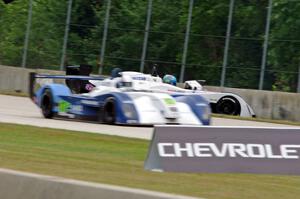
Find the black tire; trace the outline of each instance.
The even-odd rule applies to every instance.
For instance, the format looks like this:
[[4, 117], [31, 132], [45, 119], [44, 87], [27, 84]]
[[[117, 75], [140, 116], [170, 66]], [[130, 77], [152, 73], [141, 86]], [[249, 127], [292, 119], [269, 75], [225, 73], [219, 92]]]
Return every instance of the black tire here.
[[54, 114], [52, 110], [53, 106], [53, 99], [51, 91], [49, 89], [45, 89], [45, 90], [42, 97], [41, 103], [41, 107], [42, 113], [45, 118], [52, 118]]
[[105, 103], [103, 107], [103, 122], [109, 124], [114, 124], [116, 119], [115, 99], [112, 97], [110, 98], [108, 98]]
[[216, 107], [216, 113], [220, 114], [233, 115], [240, 115], [241, 109], [241, 108], [240, 104], [237, 99], [231, 96], [224, 96], [217, 102]]

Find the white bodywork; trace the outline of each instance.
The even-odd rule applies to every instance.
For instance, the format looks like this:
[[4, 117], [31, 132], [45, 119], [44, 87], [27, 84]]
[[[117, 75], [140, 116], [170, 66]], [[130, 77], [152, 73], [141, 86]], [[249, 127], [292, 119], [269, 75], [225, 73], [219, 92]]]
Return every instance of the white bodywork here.
[[[202, 123], [187, 104], [180, 102], [176, 102], [174, 98], [170, 95], [161, 91], [157, 92], [153, 92], [149, 86], [151, 85], [150, 82], [161, 83], [161, 79], [153, 80], [149, 81], [141, 80], [135, 80], [131, 77], [123, 74], [123, 76], [112, 79], [106, 79], [102, 81], [90, 80], [91, 83], [96, 86], [92, 91], [82, 95], [93, 97], [114, 92], [125, 92], [132, 100], [135, 106], [137, 113], [139, 117], [139, 124], [147, 125], [160, 124], [179, 124], [198, 125], [202, 125]], [[126, 114], [130, 114], [130, 110], [123, 110]], [[210, 118], [210, 111], [207, 111], [207, 116], [203, 116]], [[127, 123], [136, 123], [136, 121], [132, 121], [128, 120]], [[126, 102], [122, 103], [126, 105]]]
[[[194, 80], [184, 82], [191, 89], [185, 89], [181, 88], [168, 84], [163, 83], [161, 77], [155, 77], [149, 74], [145, 74], [137, 72], [126, 71], [120, 73], [121, 77], [117, 77], [113, 79], [108, 79], [101, 81], [95, 81], [91, 80], [90, 82], [100, 88], [104, 86], [111, 87], [117, 87], [117, 84], [121, 82], [130, 82], [132, 90], [133, 89], [136, 91], [145, 91], [149, 92], [173, 94], [179, 93], [184, 94], [193, 94], [200, 95], [206, 99], [212, 104], [217, 103], [222, 97], [226, 96], [230, 96], [234, 98], [239, 102], [240, 106], [240, 111], [239, 115], [243, 117], [251, 117], [255, 116], [255, 114], [251, 107], [239, 96], [235, 94], [231, 93], [224, 93], [218, 92], [204, 91], [202, 85]], [[120, 88], [116, 90], [121, 90], [124, 88]]]
[[[202, 124], [202, 122], [195, 116], [193, 112], [187, 104], [179, 102], [177, 102], [170, 96], [166, 94], [160, 93], [146, 93], [130, 92], [129, 95], [133, 100], [136, 108], [139, 115], [140, 123], [145, 124], [156, 124], [167, 123], [172, 124], [170, 123], [187, 124]], [[166, 99], [173, 102], [169, 104], [165, 102]]]
[[255, 116], [255, 114], [252, 108], [239, 96], [235, 94], [231, 93], [224, 93], [218, 92], [204, 91], [203, 88], [197, 81], [193, 80], [194, 81], [188, 81], [184, 84], [191, 83], [190, 85], [193, 85], [192, 90], [185, 89], [181, 88], [171, 85], [167, 84], [163, 84], [157, 85], [152, 87], [153, 90], [162, 90], [167, 93], [175, 93], [194, 93], [200, 95], [206, 99], [211, 103], [217, 103], [221, 98], [225, 96], [229, 96], [233, 97], [239, 102], [241, 109], [240, 108], [240, 113], [239, 115], [243, 117], [251, 117]]

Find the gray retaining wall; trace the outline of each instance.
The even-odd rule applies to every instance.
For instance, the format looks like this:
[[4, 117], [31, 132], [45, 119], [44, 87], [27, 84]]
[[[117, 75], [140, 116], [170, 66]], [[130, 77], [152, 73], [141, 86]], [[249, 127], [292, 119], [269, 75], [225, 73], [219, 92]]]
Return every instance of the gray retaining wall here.
[[212, 91], [225, 92], [229, 92], [237, 94], [240, 96], [252, 107], [258, 118], [275, 119], [294, 121], [300, 121], [300, 94], [296, 93], [281, 92], [273, 91], [266, 91], [246, 89], [226, 88], [215, 87], [209, 86], [205, 86], [205, 89]]
[[0, 65], [0, 91], [13, 91], [25, 93], [28, 93], [29, 79], [29, 73], [32, 72], [40, 73], [45, 74], [64, 74], [64, 72], [63, 71], [59, 71], [40, 69], [26, 69], [18, 67], [12, 67]]

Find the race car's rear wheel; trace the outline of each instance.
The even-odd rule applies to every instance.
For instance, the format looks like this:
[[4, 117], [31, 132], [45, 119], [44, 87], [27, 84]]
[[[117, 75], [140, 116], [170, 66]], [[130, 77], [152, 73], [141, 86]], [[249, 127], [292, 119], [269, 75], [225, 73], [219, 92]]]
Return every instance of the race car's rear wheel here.
[[116, 114], [115, 105], [115, 99], [113, 98], [108, 98], [105, 103], [103, 109], [103, 121], [104, 123], [113, 124], [115, 123]]
[[240, 104], [236, 98], [229, 96], [224, 96], [217, 102], [216, 107], [216, 113], [222, 114], [233, 115], [240, 115], [241, 108]]
[[53, 100], [51, 92], [49, 89], [46, 89], [43, 94], [41, 102], [41, 107], [42, 113], [45, 118], [52, 118], [54, 113], [53, 113], [52, 109], [53, 107]]

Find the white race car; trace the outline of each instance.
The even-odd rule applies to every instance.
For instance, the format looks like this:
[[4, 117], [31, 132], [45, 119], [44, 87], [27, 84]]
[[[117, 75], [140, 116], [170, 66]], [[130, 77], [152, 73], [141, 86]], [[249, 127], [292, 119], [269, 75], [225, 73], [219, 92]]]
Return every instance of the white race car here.
[[210, 102], [211, 109], [213, 113], [230, 115], [234, 115], [244, 117], [255, 117], [255, 114], [252, 108], [248, 105], [246, 101], [238, 95], [233, 93], [217, 92], [205, 91], [202, 86], [198, 81], [194, 80], [184, 82], [184, 89], [171, 85], [162, 83], [164, 84], [158, 86], [154, 86], [153, 89], [163, 90], [167, 93], [170, 93], [173, 97], [183, 93], [188, 94], [194, 93], [194, 94], [202, 96]]

